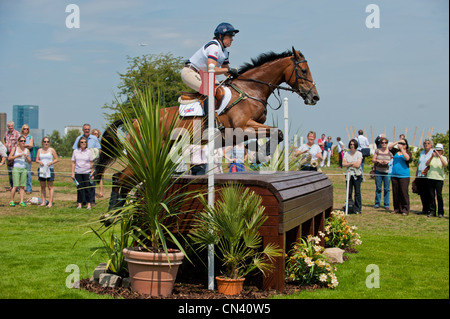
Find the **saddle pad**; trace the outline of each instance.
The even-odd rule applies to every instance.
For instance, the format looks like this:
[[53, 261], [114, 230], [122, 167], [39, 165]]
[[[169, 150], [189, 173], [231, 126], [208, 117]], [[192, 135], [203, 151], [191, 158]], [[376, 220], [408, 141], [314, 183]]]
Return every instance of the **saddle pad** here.
[[204, 116], [204, 112], [202, 106], [201, 106], [199, 101], [197, 101], [192, 103], [186, 104], [180, 104], [179, 109], [179, 115], [183, 117], [198, 116]]
[[[204, 116], [204, 112], [202, 107], [199, 101], [197, 99], [196, 101], [191, 103], [185, 104], [180, 104], [179, 109], [179, 115], [183, 117], [198, 116]], [[216, 112], [219, 116], [224, 110], [229, 103], [231, 99], [231, 90], [227, 87], [223, 87], [224, 89], [224, 96], [219, 107], [216, 111]]]

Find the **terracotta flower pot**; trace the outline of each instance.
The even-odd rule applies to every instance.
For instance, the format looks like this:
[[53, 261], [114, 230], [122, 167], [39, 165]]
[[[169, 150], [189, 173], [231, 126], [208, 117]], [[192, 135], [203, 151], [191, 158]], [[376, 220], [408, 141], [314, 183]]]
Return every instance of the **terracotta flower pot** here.
[[123, 251], [127, 263], [131, 281], [131, 289], [137, 292], [153, 296], [167, 296], [171, 295], [179, 266], [182, 262], [184, 255], [183, 253], [177, 250], [168, 253], [170, 262], [170, 264], [165, 253], [156, 253], [144, 251], [140, 251], [139, 248], [125, 248]]
[[236, 295], [241, 293], [243, 289], [243, 283], [244, 285], [245, 278], [233, 279], [221, 277], [216, 277], [217, 286], [218, 292], [227, 295]]

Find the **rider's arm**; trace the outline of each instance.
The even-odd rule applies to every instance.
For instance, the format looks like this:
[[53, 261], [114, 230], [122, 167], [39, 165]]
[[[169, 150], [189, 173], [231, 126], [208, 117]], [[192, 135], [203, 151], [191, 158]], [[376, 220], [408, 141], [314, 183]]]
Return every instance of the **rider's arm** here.
[[207, 62], [208, 66], [212, 63], [215, 67], [215, 74], [218, 75], [225, 74], [227, 73], [229, 69], [228, 65], [226, 65], [222, 67], [217, 67], [217, 61], [213, 59], [209, 58], [208, 58]]

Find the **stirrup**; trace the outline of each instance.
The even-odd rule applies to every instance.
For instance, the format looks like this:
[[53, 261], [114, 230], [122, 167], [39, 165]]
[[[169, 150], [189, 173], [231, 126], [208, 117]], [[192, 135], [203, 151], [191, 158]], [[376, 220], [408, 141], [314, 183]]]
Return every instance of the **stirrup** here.
[[221, 131], [225, 130], [225, 128], [223, 124], [221, 123], [217, 123], [217, 121], [215, 121], [215, 125], [218, 130]]

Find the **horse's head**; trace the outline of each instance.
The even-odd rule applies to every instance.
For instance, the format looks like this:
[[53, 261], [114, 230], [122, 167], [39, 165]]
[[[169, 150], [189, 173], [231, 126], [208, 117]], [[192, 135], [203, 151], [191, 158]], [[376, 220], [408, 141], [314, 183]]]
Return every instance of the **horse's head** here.
[[292, 66], [287, 68], [285, 73], [286, 79], [286, 83], [288, 83], [296, 93], [297, 93], [304, 99], [304, 103], [308, 105], [314, 105], [318, 102], [320, 98], [316, 88], [316, 84], [313, 79], [306, 59], [300, 52], [295, 50], [293, 46]]

